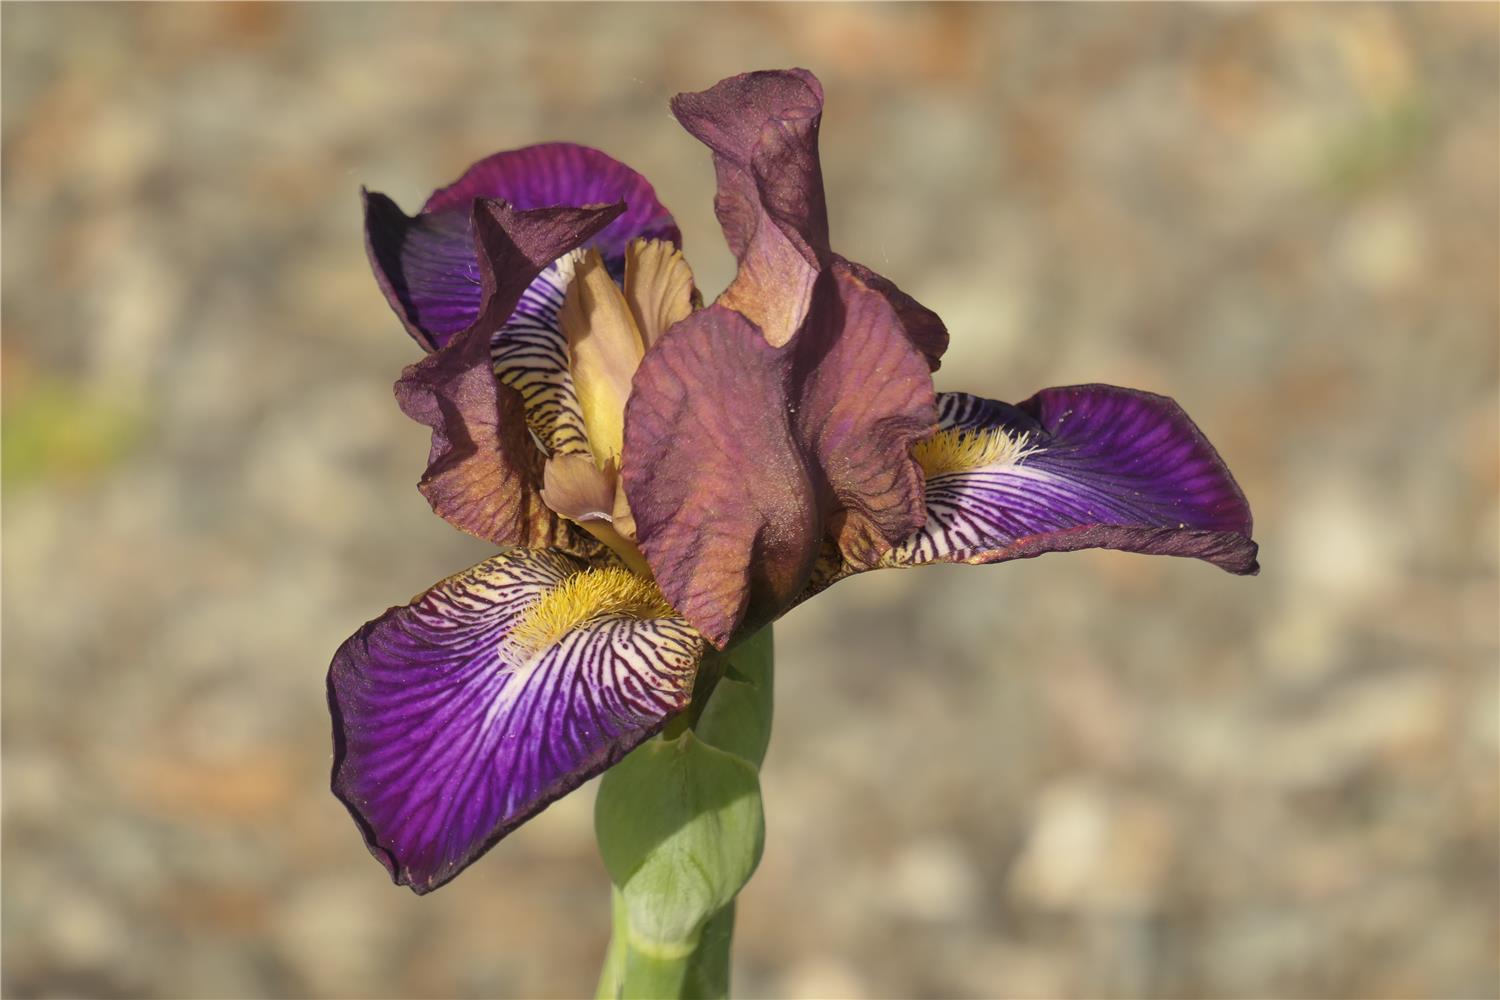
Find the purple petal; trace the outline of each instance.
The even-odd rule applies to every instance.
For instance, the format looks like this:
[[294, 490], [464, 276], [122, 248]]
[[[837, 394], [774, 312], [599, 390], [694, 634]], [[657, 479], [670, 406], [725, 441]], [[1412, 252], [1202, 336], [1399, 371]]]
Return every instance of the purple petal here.
[[672, 217], [658, 199], [651, 184], [639, 173], [597, 149], [571, 143], [553, 142], [497, 153], [473, 164], [457, 181], [434, 192], [422, 209], [424, 214], [467, 208], [476, 199], [500, 199], [520, 209], [626, 203], [622, 214], [583, 245], [598, 249], [604, 257], [622, 259], [626, 245], [634, 238], [661, 239], [680, 245], [682, 236]]
[[1017, 407], [963, 394], [943, 394], [939, 406], [941, 428], [984, 432], [999, 429], [1022, 441], [1027, 453], [983, 467], [930, 475], [927, 484], [927, 524], [886, 558], [881, 565], [918, 565], [934, 562], [986, 563], [1091, 547], [1201, 558], [1238, 575], [1258, 572], [1250, 509], [1240, 489], [1213, 447], [1176, 403], [1166, 397], [1112, 386], [1092, 385], [1044, 390]]
[[408, 332], [427, 350], [437, 350], [469, 329], [495, 330], [511, 313], [522, 294], [543, 268], [612, 224], [624, 210], [623, 203], [585, 208], [561, 207], [521, 210], [500, 201], [474, 201], [467, 207], [408, 218], [387, 196], [365, 191], [366, 250], [378, 283]]
[[423, 894], [448, 881], [511, 830], [649, 737], [688, 702], [703, 640], [679, 619], [603, 614], [579, 624], [536, 652], [515, 648], [517, 626], [537, 603], [584, 569], [582, 563], [557, 553], [516, 550], [488, 560], [367, 624], [338, 650], [329, 672], [329, 700], [334, 722], [333, 790], [354, 815], [373, 855], [384, 863], [395, 881]]

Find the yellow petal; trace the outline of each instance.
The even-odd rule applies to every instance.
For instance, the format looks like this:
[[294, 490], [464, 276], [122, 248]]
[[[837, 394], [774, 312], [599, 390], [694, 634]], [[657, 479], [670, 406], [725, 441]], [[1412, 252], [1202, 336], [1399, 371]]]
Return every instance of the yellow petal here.
[[571, 375], [584, 419], [591, 452], [599, 465], [618, 458], [622, 450], [624, 407], [630, 391], [632, 377], [644, 353], [644, 343], [622, 293], [610, 277], [598, 252], [590, 250], [579, 259], [558, 319], [569, 345]]
[[648, 349], [673, 324], [684, 318], [693, 310], [697, 294], [691, 270], [679, 250], [668, 241], [636, 239], [629, 244], [626, 251], [624, 294], [638, 329]]
[[576, 453], [554, 455], [546, 461], [544, 469], [544, 484], [541, 496], [544, 503], [554, 512], [576, 523], [583, 524], [593, 520], [610, 521], [616, 501], [616, 483], [612, 465], [608, 471], [599, 468], [590, 456]]
[[544, 487], [541, 494], [543, 502], [556, 513], [579, 525], [616, 553], [629, 569], [638, 576], [651, 579], [651, 572], [634, 540], [635, 534], [634, 519], [630, 518], [628, 505], [623, 507], [628, 521], [616, 525], [615, 516], [624, 500], [615, 460], [606, 461], [601, 469], [590, 456], [576, 453], [555, 455], [548, 459], [544, 468]]

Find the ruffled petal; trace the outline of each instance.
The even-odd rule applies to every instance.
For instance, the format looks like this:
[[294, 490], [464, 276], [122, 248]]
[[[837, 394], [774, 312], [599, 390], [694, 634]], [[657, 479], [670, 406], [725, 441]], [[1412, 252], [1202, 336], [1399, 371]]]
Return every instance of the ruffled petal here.
[[833, 267], [845, 271], [884, 297], [893, 309], [909, 341], [925, 358], [931, 371], [936, 371], [940, 366], [940, 361], [949, 344], [949, 335], [945, 325], [937, 314], [903, 291], [888, 279], [863, 265], [835, 255]]
[[808, 322], [791, 343], [774, 348], [748, 318], [718, 303], [674, 325], [642, 361], [626, 413], [623, 478], [640, 546], [664, 594], [680, 612], [720, 649], [744, 629], [757, 627], [782, 612], [809, 582], [824, 536], [831, 531], [849, 559], [870, 565], [923, 523], [921, 471], [911, 457], [912, 443], [930, 432], [936, 418], [930, 376], [924, 358], [910, 346], [888, 301], [850, 276], [831, 272], [824, 275]]
[[[460, 529], [499, 545], [558, 545], [570, 534], [540, 502], [541, 455], [528, 434], [524, 399], [516, 389], [498, 382], [492, 366], [489, 335], [484, 325], [476, 324], [418, 363], [407, 368], [395, 388], [403, 412], [434, 430], [428, 466], [419, 486], [437, 513]], [[484, 317], [509, 315], [541, 271], [613, 218], [619, 208], [591, 209], [560, 208], [517, 211], [500, 202], [479, 202], [474, 211], [475, 234], [486, 264]]]
[[882, 560], [882, 566], [910, 566], [936, 562], [987, 563], [1091, 547], [1200, 558], [1238, 575], [1258, 572], [1251, 513], [1244, 495], [1217, 452], [1177, 404], [1164, 396], [1110, 386], [1089, 385], [1043, 390], [1017, 407], [956, 392], [940, 397], [940, 433], [917, 449], [928, 469], [926, 525]]
[[516, 550], [488, 560], [364, 626], [335, 654], [328, 680], [334, 735], [333, 790], [355, 817], [371, 851], [400, 883], [422, 894], [448, 881], [511, 830], [658, 731], [688, 701], [704, 643], [688, 625], [668, 613], [646, 583], [620, 570], [586, 570], [582, 563], [557, 553]]
[[465, 208], [475, 199], [501, 199], [520, 209], [626, 203], [625, 211], [583, 245], [599, 250], [607, 259], [622, 263], [626, 245], [635, 238], [660, 239], [681, 245], [681, 234], [672, 217], [658, 199], [652, 185], [639, 173], [599, 150], [574, 143], [550, 142], [494, 154], [473, 164], [457, 181], [434, 192], [423, 207], [423, 213], [439, 213], [455, 208]]
[[395, 388], [398, 404], [409, 417], [433, 429], [428, 464], [417, 486], [437, 514], [459, 529], [497, 545], [549, 545], [568, 529], [540, 499], [542, 456], [531, 441], [520, 395], [496, 383], [485, 341], [471, 335], [407, 368]]
[[870, 566], [925, 522], [922, 468], [911, 457], [913, 443], [930, 434], [936, 421], [935, 395], [928, 364], [903, 335], [902, 326], [889, 300], [851, 274], [836, 269], [829, 282], [836, 293], [818, 297], [827, 315], [815, 317], [798, 337], [797, 393], [792, 399], [794, 426], [807, 454], [815, 456], [823, 479], [833, 494], [830, 527], [845, 558], [857, 566]]
[[751, 318], [774, 346], [788, 342], [810, 311], [817, 275], [830, 267], [843, 270], [888, 299], [909, 339], [935, 371], [949, 340], [941, 319], [884, 277], [831, 251], [818, 145], [824, 91], [815, 75], [803, 69], [749, 73], [729, 78], [702, 92], [681, 94], [672, 100], [672, 110], [683, 127], [713, 151], [718, 183], [715, 207], [725, 238], [740, 264], [735, 279], [717, 301]]
[[750, 318], [774, 346], [786, 343], [801, 325], [811, 304], [814, 281], [829, 261], [828, 223], [816, 140], [824, 96], [816, 76], [804, 69], [750, 73], [728, 78], [702, 92], [678, 94], [671, 103], [673, 113], [686, 130], [712, 150], [718, 181], [715, 208], [726, 239], [739, 263], [738, 274], [718, 301]]

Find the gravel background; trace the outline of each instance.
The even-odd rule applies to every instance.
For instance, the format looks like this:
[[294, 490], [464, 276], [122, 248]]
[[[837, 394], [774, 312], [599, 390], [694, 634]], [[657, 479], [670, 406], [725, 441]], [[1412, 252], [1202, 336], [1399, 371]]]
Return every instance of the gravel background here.
[[668, 117], [667, 97], [747, 68], [804, 64], [821, 74], [829, 96], [822, 141], [836, 247], [884, 272], [946, 317], [955, 339], [938, 384], [1016, 400], [1042, 386], [1100, 379], [1173, 394], [1213, 437], [1252, 499], [1265, 572], [1239, 580], [1200, 564], [1093, 552], [994, 567], [877, 574], [839, 585], [780, 626], [779, 726], [765, 773], [769, 847], [740, 909], [735, 986], [743, 996], [1493, 997], [1500, 992], [1497, 830], [1497, 407], [1500, 13], [1495, 6], [55, 6], [3, 6], [4, 990], [6, 996], [327, 997], [575, 996], [591, 991], [607, 932], [607, 883], [591, 842], [591, 790], [557, 804], [444, 890], [423, 900], [390, 886], [326, 786], [329, 746], [322, 677], [335, 646], [365, 619], [488, 553], [432, 516], [415, 490], [426, 434], [395, 409], [389, 384], [417, 352], [386, 308], [363, 261], [356, 190], [364, 182], [410, 207], [484, 153], [552, 137], [595, 143], [646, 173], [678, 217], [702, 288], [722, 288], [732, 267], [712, 219], [709, 156]]

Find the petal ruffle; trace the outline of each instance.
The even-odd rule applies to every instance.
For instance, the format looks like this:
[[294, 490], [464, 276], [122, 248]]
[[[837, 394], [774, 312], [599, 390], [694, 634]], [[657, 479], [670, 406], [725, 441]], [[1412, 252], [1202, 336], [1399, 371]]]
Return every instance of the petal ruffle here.
[[667, 599], [720, 649], [739, 631], [772, 620], [808, 585], [825, 533], [833, 532], [847, 559], [871, 563], [923, 523], [922, 482], [910, 446], [931, 431], [936, 413], [926, 361], [910, 345], [889, 301], [845, 272], [826, 272], [809, 321], [791, 343], [775, 348], [747, 317], [718, 303], [676, 324], [647, 354], [637, 374], [626, 415], [624, 481], [642, 551]]
[[819, 273], [831, 267], [843, 269], [888, 300], [913, 344], [926, 356], [930, 368], [936, 369], [949, 337], [940, 319], [882, 276], [831, 251], [817, 139], [823, 104], [823, 91], [817, 78], [805, 69], [753, 72], [725, 79], [703, 92], [678, 94], [671, 107], [682, 126], [712, 150], [718, 183], [715, 209], [727, 242], [740, 264], [735, 279], [717, 301], [749, 317], [773, 345], [785, 344], [802, 324], [812, 306], [814, 286]]
[[940, 433], [919, 449], [945, 445], [987, 461], [974, 468], [929, 468], [926, 524], [881, 561], [883, 566], [911, 566], [937, 562], [987, 563], [1092, 547], [1200, 558], [1240, 575], [1258, 572], [1251, 513], [1242, 491], [1211, 444], [1173, 400], [1153, 394], [1099, 384], [1043, 390], [1017, 407], [956, 392], [939, 397]]
[[367, 252], [381, 290], [412, 336], [427, 350], [437, 350], [463, 330], [480, 324], [493, 331], [511, 314], [487, 311], [486, 259], [475, 247], [481, 235], [476, 229], [477, 204], [499, 200], [521, 211], [566, 206], [622, 205], [621, 213], [579, 243], [600, 249], [617, 270], [623, 267], [624, 247], [637, 235], [680, 242], [679, 230], [644, 177], [598, 150], [565, 143], [549, 143], [493, 155], [471, 166], [459, 180], [433, 194], [417, 217], [408, 217], [386, 195], [364, 192]]
[[[542, 459], [527, 430], [525, 399], [518, 390], [497, 380], [492, 364], [489, 333], [478, 323], [406, 370], [396, 385], [396, 396], [404, 412], [433, 430], [428, 466], [419, 487], [437, 513], [460, 529], [499, 545], [557, 545], [571, 533], [540, 502]], [[519, 211], [499, 202], [479, 202], [474, 209], [475, 229], [485, 262], [486, 316], [509, 316], [543, 269], [615, 218], [618, 206], [599, 209], [558, 208]]]
[[[367, 624], [338, 650], [329, 672], [329, 699], [334, 721], [333, 790], [355, 816], [370, 849], [398, 882], [423, 894], [445, 883], [511, 830], [652, 735], [689, 701], [703, 641], [679, 618], [655, 615], [651, 600], [596, 585], [599, 572], [559, 553], [516, 550], [490, 559]], [[616, 569], [627, 588], [650, 586]]]

